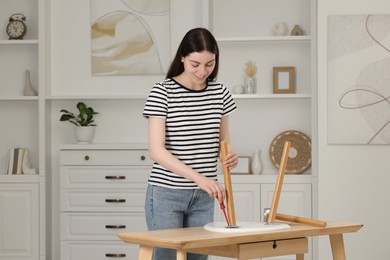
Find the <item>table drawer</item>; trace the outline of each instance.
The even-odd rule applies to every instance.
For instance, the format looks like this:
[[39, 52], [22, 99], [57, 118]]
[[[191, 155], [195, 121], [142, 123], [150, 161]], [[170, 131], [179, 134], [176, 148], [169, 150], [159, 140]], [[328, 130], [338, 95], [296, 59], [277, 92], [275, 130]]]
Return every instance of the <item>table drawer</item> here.
[[86, 190], [77, 190], [73, 189], [69, 190], [65, 189], [61, 189], [61, 211], [76, 211], [85, 212], [89, 211], [102, 212], [144, 212], [144, 204], [146, 189], [146, 183], [145, 188], [141, 188], [128, 190], [119, 189], [115, 190], [92, 190], [94, 189]]
[[147, 229], [144, 213], [130, 213], [126, 214], [120, 213], [61, 213], [61, 240], [112, 240], [116, 241], [120, 239], [116, 236], [118, 233], [142, 231], [148, 230]]
[[261, 257], [272, 257], [277, 256], [290, 255], [303, 254], [308, 252], [308, 238], [304, 237], [303, 238], [291, 239], [272, 241], [253, 243], [242, 244], [238, 246], [238, 250], [239, 254], [238, 259], [249, 259]]
[[114, 165], [118, 166], [123, 165], [129, 165], [134, 166], [139, 165], [143, 165], [145, 166], [154, 164], [149, 157], [148, 150], [65, 150], [60, 152], [60, 165], [107, 165], [105, 166]]
[[61, 244], [61, 260], [105, 260], [114, 259], [122, 260], [138, 259], [138, 245], [125, 244], [122, 242], [114, 242], [106, 241], [108, 242], [90, 241], [62, 241]]
[[151, 168], [150, 166], [118, 166], [120, 167], [112, 166], [61, 166], [61, 188], [127, 188], [133, 188], [135, 183], [136, 184], [146, 185], [150, 174]]

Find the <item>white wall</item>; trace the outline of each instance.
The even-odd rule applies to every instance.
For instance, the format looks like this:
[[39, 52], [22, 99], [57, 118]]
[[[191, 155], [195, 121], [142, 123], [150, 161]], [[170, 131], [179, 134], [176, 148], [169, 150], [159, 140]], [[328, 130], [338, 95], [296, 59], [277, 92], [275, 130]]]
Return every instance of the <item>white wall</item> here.
[[[364, 224], [363, 229], [357, 233], [344, 235], [347, 259], [360, 260], [383, 260], [390, 259], [390, 252], [388, 244], [390, 228], [388, 218], [390, 211], [390, 191], [389, 187], [390, 181], [390, 162], [389, 158], [390, 150], [389, 145], [374, 145], [370, 146], [360, 145], [327, 145], [327, 138], [327, 15], [372, 14], [390, 14], [390, 0], [318, 0], [318, 100], [319, 144], [319, 217], [328, 220], [344, 220]], [[331, 252], [328, 239], [325, 237], [320, 239], [319, 248], [320, 260], [326, 260], [331, 259]]]

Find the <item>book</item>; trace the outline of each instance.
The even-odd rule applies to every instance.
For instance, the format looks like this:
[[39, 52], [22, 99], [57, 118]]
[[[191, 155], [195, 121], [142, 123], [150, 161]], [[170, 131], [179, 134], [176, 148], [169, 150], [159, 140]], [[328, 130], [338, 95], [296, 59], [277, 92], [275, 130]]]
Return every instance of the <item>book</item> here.
[[24, 174], [36, 174], [37, 170], [31, 167], [28, 150], [25, 148], [12, 148], [8, 150], [7, 164], [7, 174], [19, 174], [17, 175]]

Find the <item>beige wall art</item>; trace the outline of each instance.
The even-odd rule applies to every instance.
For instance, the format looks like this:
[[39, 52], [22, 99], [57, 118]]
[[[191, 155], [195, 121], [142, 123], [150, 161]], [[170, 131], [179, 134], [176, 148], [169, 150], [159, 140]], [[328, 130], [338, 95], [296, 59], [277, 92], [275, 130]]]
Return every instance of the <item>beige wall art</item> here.
[[91, 61], [92, 75], [134, 75], [157, 74], [164, 74], [167, 70], [169, 62], [170, 45], [169, 14], [170, 7], [169, 0], [90, 0], [91, 10]]
[[328, 144], [390, 144], [390, 14], [374, 14], [372, 15], [337, 15], [328, 17]]

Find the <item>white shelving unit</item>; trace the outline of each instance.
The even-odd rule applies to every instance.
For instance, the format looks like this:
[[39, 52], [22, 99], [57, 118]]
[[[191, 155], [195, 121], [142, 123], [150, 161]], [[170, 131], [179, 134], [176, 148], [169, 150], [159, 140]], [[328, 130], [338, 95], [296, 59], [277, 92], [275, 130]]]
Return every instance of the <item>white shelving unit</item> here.
[[[22, 0], [18, 1], [6, 0], [2, 2], [0, 14], [3, 33], [0, 34], [0, 51], [1, 55], [0, 64], [0, 77], [2, 81], [0, 89], [0, 116], [3, 120], [0, 142], [0, 234], [4, 234], [0, 240], [0, 259], [19, 260], [46, 260], [46, 197], [45, 193], [47, 164], [51, 164], [46, 159], [46, 142], [51, 140], [45, 138], [45, 129], [47, 125], [45, 103], [45, 43], [45, 0]], [[39, 170], [37, 175], [7, 175], [6, 166], [9, 149], [19, 147], [28, 148], [32, 168]], [[23, 40], [9, 40], [5, 32], [9, 17], [15, 13], [24, 13], [26, 20], [27, 32]], [[38, 96], [23, 96], [26, 69], [30, 71], [32, 86], [39, 92]]]

